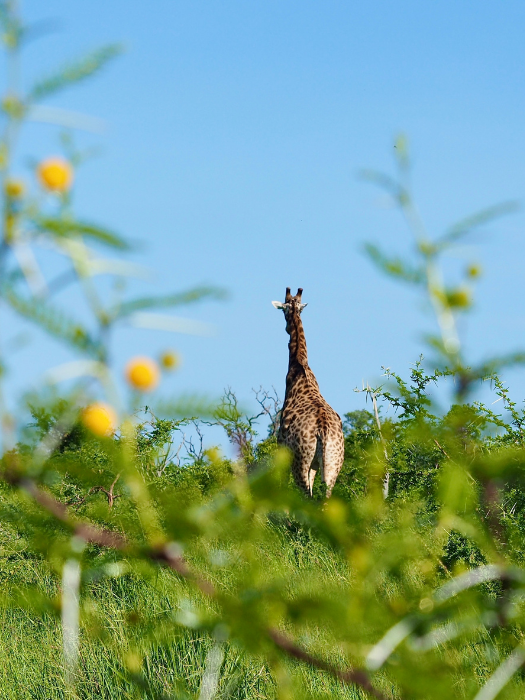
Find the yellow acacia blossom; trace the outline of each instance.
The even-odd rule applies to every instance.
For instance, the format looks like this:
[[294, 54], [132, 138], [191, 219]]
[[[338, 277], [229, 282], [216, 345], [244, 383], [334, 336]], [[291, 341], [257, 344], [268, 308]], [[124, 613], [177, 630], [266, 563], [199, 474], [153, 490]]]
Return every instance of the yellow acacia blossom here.
[[4, 239], [7, 244], [11, 245], [15, 242], [16, 238], [16, 225], [17, 217], [11, 212], [6, 212], [4, 219]]
[[133, 388], [143, 391], [150, 391], [156, 388], [158, 384], [160, 376], [160, 372], [158, 364], [151, 358], [143, 356], [138, 356], [133, 358], [127, 363], [125, 371], [126, 378]]
[[450, 307], [461, 308], [468, 308], [471, 303], [471, 295], [469, 289], [465, 287], [459, 287], [449, 291], [446, 296], [447, 302]]
[[71, 164], [62, 158], [58, 157], [50, 157], [39, 164], [37, 170], [37, 175], [40, 182], [44, 188], [50, 191], [59, 193], [68, 191], [72, 185], [74, 173]]
[[480, 265], [474, 264], [470, 264], [467, 269], [467, 276], [473, 279], [474, 279], [478, 278], [481, 274], [482, 271]]
[[181, 358], [179, 354], [171, 350], [168, 350], [161, 354], [160, 359], [160, 363], [162, 367], [165, 371], [172, 371], [177, 370], [181, 363]]
[[83, 410], [82, 415], [82, 422], [91, 432], [100, 437], [109, 436], [115, 431], [117, 424], [117, 417], [115, 412], [111, 406], [102, 402], [98, 402], [90, 405]]
[[25, 186], [23, 181], [18, 179], [7, 179], [4, 184], [4, 190], [7, 197], [11, 199], [19, 199], [24, 196], [25, 190]]

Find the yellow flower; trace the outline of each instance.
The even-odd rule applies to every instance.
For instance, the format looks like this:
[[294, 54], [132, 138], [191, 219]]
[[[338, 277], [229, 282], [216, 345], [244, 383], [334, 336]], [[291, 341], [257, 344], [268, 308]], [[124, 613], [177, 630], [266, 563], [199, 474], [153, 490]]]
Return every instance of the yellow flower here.
[[24, 194], [25, 190], [25, 186], [22, 180], [13, 179], [5, 181], [4, 188], [6, 196], [12, 199], [20, 199]]
[[163, 369], [167, 371], [172, 371], [177, 370], [181, 363], [181, 357], [175, 352], [170, 350], [163, 353], [160, 358], [160, 363]]
[[479, 277], [480, 276], [482, 271], [480, 266], [476, 264], [472, 264], [468, 266], [467, 271], [467, 276], [474, 279]]
[[5, 238], [6, 243], [11, 244], [15, 241], [16, 235], [16, 216], [12, 213], [6, 213], [4, 222]]
[[456, 289], [452, 290], [447, 293], [447, 301], [450, 307], [461, 308], [468, 308], [471, 303], [471, 297], [470, 292], [467, 288], [461, 287]]
[[142, 391], [150, 391], [157, 387], [160, 376], [159, 365], [151, 358], [139, 356], [131, 359], [126, 366], [125, 372], [128, 382], [135, 388]]
[[73, 181], [73, 169], [70, 163], [59, 157], [51, 157], [40, 163], [37, 169], [37, 175], [40, 182], [45, 189], [55, 192], [65, 192], [70, 189]]
[[87, 428], [97, 436], [109, 436], [115, 431], [117, 422], [117, 417], [115, 412], [112, 407], [104, 403], [98, 402], [90, 405], [83, 410], [82, 415], [82, 421]]
[[1, 102], [1, 106], [4, 112], [10, 117], [14, 119], [20, 120], [24, 115], [25, 107], [22, 101], [15, 95], [6, 95]]

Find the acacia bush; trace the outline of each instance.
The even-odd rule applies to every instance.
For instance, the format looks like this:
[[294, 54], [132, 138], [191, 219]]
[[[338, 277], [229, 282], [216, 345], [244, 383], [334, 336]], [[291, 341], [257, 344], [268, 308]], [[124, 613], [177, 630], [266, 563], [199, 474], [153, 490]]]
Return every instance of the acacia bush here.
[[[109, 46], [21, 92], [19, 84], [9, 84], [2, 105], [5, 129], [0, 146], [3, 187], [3, 239], [0, 251], [2, 313], [13, 312], [69, 347], [76, 361], [51, 373], [57, 388], [34, 391], [28, 405], [10, 411], [1, 404], [0, 513], [1, 644], [0, 697], [13, 698], [343, 698], [490, 698], [523, 696], [525, 570], [523, 566], [525, 419], [498, 374], [504, 366], [524, 362], [521, 354], [492, 359], [478, 366], [467, 363], [457, 329], [457, 317], [469, 311], [477, 269], [471, 264], [458, 284], [448, 285], [441, 255], [477, 226], [512, 209], [510, 205], [495, 206], [456, 225], [439, 237], [429, 237], [416, 211], [407, 185], [409, 164], [406, 140], [397, 140], [397, 176], [367, 172], [367, 177], [388, 190], [414, 233], [414, 259], [391, 258], [371, 244], [367, 251], [384, 272], [412, 285], [427, 296], [436, 315], [438, 333], [427, 341], [433, 362], [418, 361], [407, 378], [387, 370], [384, 385], [366, 389], [370, 407], [345, 415], [345, 463], [330, 501], [317, 483], [313, 499], [306, 499], [291, 483], [289, 454], [277, 444], [278, 405], [272, 394], [258, 393], [260, 413], [248, 416], [230, 388], [218, 403], [180, 396], [168, 401], [148, 392], [177, 359], [131, 358], [126, 374], [134, 393], [128, 402], [120, 396], [108, 348], [114, 330], [138, 313], [221, 296], [221, 290], [200, 287], [161, 298], [122, 298], [106, 307], [99, 292], [94, 262], [104, 247], [123, 256], [129, 246], [123, 237], [74, 217], [73, 182], [82, 157], [64, 137], [65, 157], [43, 160], [31, 188], [12, 175], [16, 136], [38, 101], [100, 70], [118, 51]], [[27, 32], [13, 3], [0, 2], [4, 45], [14, 78]], [[28, 251], [43, 241], [65, 259], [68, 267], [48, 281]], [[76, 284], [85, 297], [91, 317], [75, 317], [75, 308], [58, 307], [53, 293], [67, 284]], [[239, 455], [227, 460], [218, 449], [204, 449], [201, 439], [209, 424], [220, 425]], [[473, 390], [480, 379], [490, 379], [504, 409], [502, 416], [473, 400]], [[454, 379], [447, 410], [439, 412], [432, 399], [432, 386]], [[256, 425], [269, 418], [269, 436], [260, 440]], [[3, 354], [4, 375], [17, 357]]]

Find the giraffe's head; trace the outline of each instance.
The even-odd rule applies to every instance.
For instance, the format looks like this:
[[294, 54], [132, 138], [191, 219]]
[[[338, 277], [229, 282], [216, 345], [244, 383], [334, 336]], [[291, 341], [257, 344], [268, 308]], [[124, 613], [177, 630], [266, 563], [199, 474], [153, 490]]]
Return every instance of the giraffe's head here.
[[290, 320], [294, 314], [300, 315], [302, 311], [307, 305], [302, 303], [301, 300], [303, 289], [299, 288], [296, 296], [292, 296], [290, 288], [286, 288], [285, 302], [272, 301], [273, 306], [278, 309], [282, 309], [284, 313], [286, 321], [286, 331], [290, 334]]

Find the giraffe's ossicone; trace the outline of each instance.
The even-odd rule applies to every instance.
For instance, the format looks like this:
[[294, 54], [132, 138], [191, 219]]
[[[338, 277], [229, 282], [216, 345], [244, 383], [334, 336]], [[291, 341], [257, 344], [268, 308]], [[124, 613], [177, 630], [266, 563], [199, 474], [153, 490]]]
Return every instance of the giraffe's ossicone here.
[[286, 288], [285, 303], [272, 301], [274, 307], [283, 310], [286, 321], [286, 331], [290, 335], [289, 346], [289, 365], [286, 380], [286, 390], [278, 436], [279, 443], [288, 447], [293, 454], [292, 471], [296, 484], [311, 496], [316, 473], [320, 470], [322, 479], [326, 484], [326, 496], [330, 497], [332, 490], [342, 466], [344, 457], [344, 439], [341, 419], [321, 395], [318, 384], [313, 373], [308, 364], [306, 342], [300, 314], [306, 305], [301, 302], [302, 288], [299, 289], [296, 296], [291, 296], [290, 288]]

